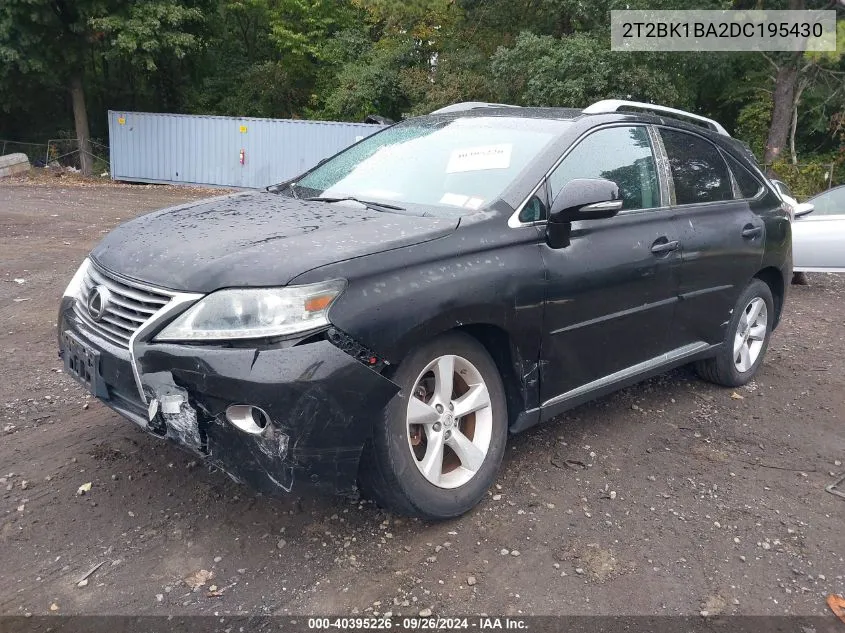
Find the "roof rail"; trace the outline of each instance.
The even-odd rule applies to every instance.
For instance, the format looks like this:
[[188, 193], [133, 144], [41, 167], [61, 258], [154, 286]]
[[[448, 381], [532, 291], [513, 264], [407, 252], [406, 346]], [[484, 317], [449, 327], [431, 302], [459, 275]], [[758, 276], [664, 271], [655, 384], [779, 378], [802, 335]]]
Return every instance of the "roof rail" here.
[[582, 111], [586, 114], [592, 114], [616, 112], [624, 108], [639, 110], [661, 114], [672, 115], [681, 119], [687, 119], [704, 125], [708, 128], [722, 135], [730, 137], [730, 135], [724, 127], [714, 120], [682, 110], [659, 105], [621, 100], [610, 99], [599, 101], [589, 106]]
[[517, 108], [521, 106], [505, 104], [473, 101], [462, 102], [449, 105], [431, 112], [430, 114], [440, 114], [464, 111], [481, 108], [496, 107]]

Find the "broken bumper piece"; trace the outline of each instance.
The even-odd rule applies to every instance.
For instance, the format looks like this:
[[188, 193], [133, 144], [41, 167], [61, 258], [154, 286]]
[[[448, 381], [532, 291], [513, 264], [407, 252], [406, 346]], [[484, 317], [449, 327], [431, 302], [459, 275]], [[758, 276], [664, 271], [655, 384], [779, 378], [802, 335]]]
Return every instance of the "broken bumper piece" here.
[[[252, 348], [134, 342], [134, 363], [129, 351], [102, 338], [74, 318], [73, 310], [65, 307], [60, 314], [59, 342], [66, 369], [108, 406], [158, 437], [166, 438], [187, 449], [241, 482], [265, 493], [281, 493], [306, 486], [333, 493], [354, 492], [361, 451], [385, 405], [398, 391], [397, 385], [324, 339], [308, 343], [284, 342]], [[81, 352], [87, 361], [88, 381], [71, 366]], [[249, 414], [253, 407], [257, 412], [254, 421], [237, 417]], [[68, 340], [72, 340], [80, 349], [70, 350]], [[138, 388], [139, 381], [144, 391], [143, 401]]]

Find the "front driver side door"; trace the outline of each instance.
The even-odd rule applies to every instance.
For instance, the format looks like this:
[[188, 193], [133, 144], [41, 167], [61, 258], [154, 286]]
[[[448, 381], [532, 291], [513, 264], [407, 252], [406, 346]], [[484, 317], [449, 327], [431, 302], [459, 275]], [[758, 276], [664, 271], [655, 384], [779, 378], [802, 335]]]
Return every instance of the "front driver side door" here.
[[809, 201], [814, 204], [815, 210], [809, 215], [796, 219], [792, 226], [794, 267], [796, 271], [811, 272], [845, 272], [845, 185], [822, 193]]
[[598, 387], [660, 363], [666, 353], [678, 289], [679, 246], [671, 210], [663, 204], [667, 197], [660, 182], [648, 126], [631, 124], [600, 128], [580, 140], [547, 179], [550, 201], [573, 178], [605, 178], [618, 184], [624, 209], [610, 219], [572, 222], [570, 244], [562, 248], [552, 248], [545, 242], [540, 247], [547, 274], [541, 359], [541, 400], [549, 407], [579, 398]]

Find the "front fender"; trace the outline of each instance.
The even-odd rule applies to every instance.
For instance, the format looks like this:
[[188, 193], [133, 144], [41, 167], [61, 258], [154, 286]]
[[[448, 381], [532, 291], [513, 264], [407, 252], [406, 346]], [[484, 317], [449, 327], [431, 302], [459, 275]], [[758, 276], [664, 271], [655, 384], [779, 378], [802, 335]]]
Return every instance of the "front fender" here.
[[531, 373], [539, 359], [545, 276], [538, 244], [540, 234], [535, 227], [508, 228], [503, 220], [500, 225], [484, 222], [460, 228], [451, 236], [425, 244], [356, 259], [312, 271], [293, 280], [299, 285], [342, 276], [348, 280], [347, 288], [331, 307], [329, 318], [334, 325], [392, 364], [398, 364], [412, 349], [446, 331], [476, 325], [492, 326], [505, 332], [515, 353], [511, 355], [513, 374], [518, 377]]

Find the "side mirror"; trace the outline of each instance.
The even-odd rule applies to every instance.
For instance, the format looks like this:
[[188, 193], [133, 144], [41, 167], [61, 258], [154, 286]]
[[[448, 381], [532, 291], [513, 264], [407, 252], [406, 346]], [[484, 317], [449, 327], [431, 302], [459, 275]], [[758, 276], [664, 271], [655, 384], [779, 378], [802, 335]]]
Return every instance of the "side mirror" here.
[[815, 210], [814, 204], [810, 203], [800, 203], [795, 206], [794, 217], [797, 218], [803, 217], [811, 213]]
[[623, 204], [617, 184], [605, 179], [573, 179], [566, 184], [554, 199], [549, 216], [549, 223], [562, 223], [580, 220], [592, 220], [609, 218], [615, 215], [622, 209]]

